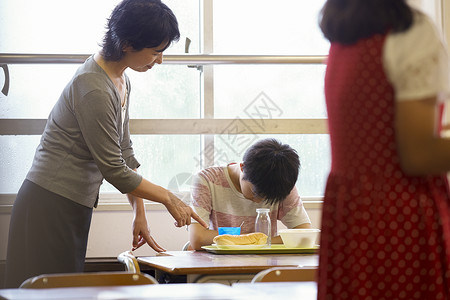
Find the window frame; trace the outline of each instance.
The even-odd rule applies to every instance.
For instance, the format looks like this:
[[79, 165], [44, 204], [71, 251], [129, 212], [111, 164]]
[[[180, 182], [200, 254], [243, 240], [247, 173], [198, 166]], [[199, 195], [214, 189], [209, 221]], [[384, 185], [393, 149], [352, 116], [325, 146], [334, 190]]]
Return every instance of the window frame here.
[[[202, 118], [196, 119], [130, 119], [130, 135], [137, 134], [147, 135], [156, 134], [173, 134], [202, 135], [202, 149], [209, 147], [214, 147], [214, 135], [223, 133], [234, 119], [215, 119], [213, 113], [214, 109], [213, 76], [213, 66], [227, 64], [324, 64], [327, 56], [280, 56], [272, 55], [268, 56], [250, 55], [210, 55], [206, 54], [198, 55], [183, 54], [185, 55], [166, 55], [163, 64], [179, 64], [197, 68], [203, 72], [202, 81], [204, 93], [202, 99]], [[264, 119], [265, 125], [264, 129], [256, 125], [254, 120], [239, 118], [237, 130], [254, 134], [328, 134], [326, 119]], [[47, 64], [82, 63], [90, 55], [34, 54], [0, 54], [0, 64]], [[47, 119], [20, 119], [6, 118], [0, 120], [0, 135], [42, 135]], [[123, 203], [127, 202], [126, 197], [118, 192], [112, 194], [108, 193], [100, 194], [100, 205], [108, 203], [112, 204]], [[12, 205], [16, 194], [0, 194], [0, 205]], [[213, 165], [214, 155], [205, 155], [207, 151], [202, 151], [204, 167]], [[301, 197], [305, 202], [309, 201], [313, 203], [320, 202], [322, 197]], [[205, 71], [208, 67], [212, 72]], [[251, 131], [243, 130], [250, 127]], [[206, 88], [210, 84], [211, 88]]]

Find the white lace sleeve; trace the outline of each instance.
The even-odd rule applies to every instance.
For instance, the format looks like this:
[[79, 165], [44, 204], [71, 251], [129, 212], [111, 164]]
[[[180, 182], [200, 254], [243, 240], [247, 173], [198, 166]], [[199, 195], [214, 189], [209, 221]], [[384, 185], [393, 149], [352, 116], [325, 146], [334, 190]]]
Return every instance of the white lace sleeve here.
[[396, 99], [401, 101], [410, 100], [416, 100], [434, 96], [437, 96], [440, 101], [449, 100], [450, 91], [449, 74], [449, 62], [447, 50], [430, 18], [421, 13], [416, 12], [414, 16], [414, 23], [410, 29], [405, 32], [388, 35], [384, 48], [383, 63], [387, 76], [393, 85], [396, 93]]

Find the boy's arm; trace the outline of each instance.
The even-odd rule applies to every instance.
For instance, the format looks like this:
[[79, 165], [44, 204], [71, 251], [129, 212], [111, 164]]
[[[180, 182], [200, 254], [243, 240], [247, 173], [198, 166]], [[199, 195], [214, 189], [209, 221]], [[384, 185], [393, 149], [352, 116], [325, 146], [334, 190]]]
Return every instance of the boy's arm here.
[[[210, 216], [212, 208], [212, 196], [210, 188], [210, 182], [203, 175], [202, 177], [199, 172], [192, 180], [191, 193], [191, 208], [207, 223], [209, 223]], [[189, 225], [189, 239], [190, 245], [189, 249], [200, 250], [202, 246], [211, 245], [213, 242], [213, 238], [218, 235], [218, 231], [209, 229], [202, 226], [198, 222], [194, 222]]]
[[190, 247], [195, 250], [201, 250], [201, 247], [204, 246], [211, 245], [213, 242], [213, 238], [218, 235], [218, 231], [214, 230], [210, 230], [205, 228], [201, 225], [197, 223], [192, 223], [189, 227], [190, 243]]

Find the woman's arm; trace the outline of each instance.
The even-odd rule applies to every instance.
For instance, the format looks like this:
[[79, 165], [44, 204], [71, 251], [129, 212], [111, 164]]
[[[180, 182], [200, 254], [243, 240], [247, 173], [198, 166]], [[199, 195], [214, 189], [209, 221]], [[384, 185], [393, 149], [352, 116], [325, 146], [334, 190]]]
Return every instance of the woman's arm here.
[[403, 171], [409, 175], [424, 175], [444, 173], [450, 170], [450, 139], [440, 137], [437, 131], [439, 118], [438, 116], [437, 101], [435, 97], [431, 97], [426, 99], [402, 101], [398, 100], [396, 106], [396, 136], [400, 161]]
[[130, 192], [133, 196], [145, 199], [160, 203], [164, 205], [175, 220], [175, 226], [180, 227], [191, 224], [191, 218], [195, 219], [199, 223], [206, 228], [209, 226], [187, 205], [172, 193], [166, 189], [160, 186], [154, 184], [144, 178], [134, 191]]

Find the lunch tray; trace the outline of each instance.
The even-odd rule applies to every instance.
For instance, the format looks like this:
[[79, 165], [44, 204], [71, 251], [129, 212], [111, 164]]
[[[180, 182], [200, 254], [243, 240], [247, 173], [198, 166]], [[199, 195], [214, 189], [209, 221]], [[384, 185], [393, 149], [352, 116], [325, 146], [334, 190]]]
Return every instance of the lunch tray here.
[[220, 248], [214, 245], [208, 246], [202, 246], [202, 248], [208, 252], [216, 254], [314, 254], [318, 252], [319, 246], [317, 245], [312, 248], [287, 248], [283, 245], [276, 244], [270, 247], [254, 248], [244, 249], [246, 248], [232, 249], [228, 249]]

